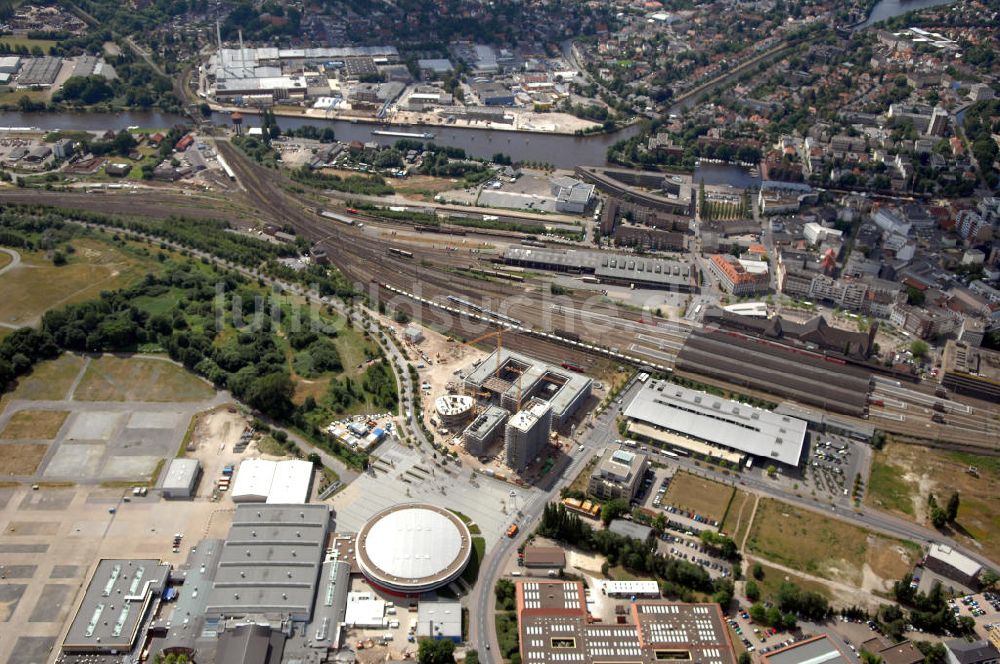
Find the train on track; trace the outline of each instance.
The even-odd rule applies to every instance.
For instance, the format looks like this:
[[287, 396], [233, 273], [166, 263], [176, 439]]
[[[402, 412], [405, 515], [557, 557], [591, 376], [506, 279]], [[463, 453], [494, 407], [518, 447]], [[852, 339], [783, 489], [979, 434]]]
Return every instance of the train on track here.
[[403, 258], [412, 259], [413, 257], [413, 253], [408, 251], [403, 250], [392, 247], [389, 247], [388, 251], [390, 255], [398, 256]]
[[484, 276], [497, 278], [518, 283], [522, 283], [526, 280], [523, 276], [499, 270], [486, 270], [474, 267], [470, 267], [468, 272]]
[[414, 225], [414, 229], [419, 232], [427, 232], [463, 236], [467, 235], [467, 232], [464, 230], [449, 228], [427, 224], [419, 224]]
[[488, 309], [456, 296], [450, 295], [446, 298], [453, 303], [458, 304], [478, 313], [494, 318], [500, 321], [514, 325], [521, 325], [522, 321]]
[[316, 211], [319, 216], [337, 221], [346, 225], [352, 226], [356, 224], [356, 220], [350, 217], [324, 209], [317, 208]]
[[536, 240], [524, 239], [519, 243], [526, 246], [545, 248], [548, 246], [544, 243]]

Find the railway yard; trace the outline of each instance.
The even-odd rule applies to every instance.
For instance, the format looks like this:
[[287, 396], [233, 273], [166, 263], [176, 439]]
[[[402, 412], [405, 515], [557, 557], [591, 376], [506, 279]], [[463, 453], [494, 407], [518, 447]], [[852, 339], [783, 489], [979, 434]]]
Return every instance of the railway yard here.
[[[931, 439], [969, 449], [997, 449], [1000, 424], [984, 403], [950, 394], [942, 415], [934, 387], [914, 384], [904, 387], [864, 366], [847, 366], [821, 354], [797, 352], [745, 336], [704, 329], [692, 322], [662, 319], [638, 307], [624, 307], [593, 289], [559, 289], [557, 295], [539, 271], [503, 267], [500, 257], [507, 246], [544, 244], [518, 233], [473, 228], [425, 227], [379, 217], [377, 211], [353, 210], [350, 202], [330, 196], [296, 194], [291, 181], [246, 159], [231, 143], [219, 140], [218, 149], [235, 172], [239, 191], [219, 195], [181, 193], [165, 188], [139, 192], [63, 193], [5, 189], [0, 200], [21, 203], [57, 201], [59, 207], [162, 217], [169, 213], [225, 219], [238, 228], [255, 228], [261, 221], [290, 226], [316, 248], [325, 250], [333, 265], [368, 295], [422, 323], [457, 338], [472, 339], [503, 325], [505, 346], [538, 358], [591, 372], [627, 363], [667, 372], [680, 371], [743, 393], [789, 399], [836, 412], [848, 420], [864, 418], [876, 427], [912, 438]], [[338, 216], [355, 221], [349, 224], [331, 217]]]

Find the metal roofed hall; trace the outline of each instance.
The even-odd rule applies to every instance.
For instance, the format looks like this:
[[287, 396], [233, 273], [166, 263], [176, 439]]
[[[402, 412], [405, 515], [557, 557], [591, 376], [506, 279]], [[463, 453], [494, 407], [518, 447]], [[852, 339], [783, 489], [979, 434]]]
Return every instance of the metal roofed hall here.
[[92, 575], [82, 602], [63, 641], [63, 651], [69, 653], [128, 653], [136, 646], [140, 629], [146, 620], [154, 598], [164, 591], [169, 573], [169, 565], [150, 559], [101, 559]]
[[777, 461], [792, 466], [798, 466], [805, 440], [807, 425], [805, 421], [718, 397], [663, 381], [649, 381], [625, 410], [627, 418], [652, 425], [659, 428], [764, 459]]
[[285, 460], [277, 463], [266, 501], [269, 504], [304, 504], [308, 501], [314, 467], [311, 462], [303, 460]]
[[206, 610], [207, 615], [227, 617], [262, 616], [276, 616], [304, 621], [309, 619], [325, 550], [330, 518], [328, 506], [324, 504], [298, 505], [253, 504], [237, 506], [231, 528], [225, 542], [218, 569]]
[[162, 495], [166, 498], [189, 498], [193, 496], [196, 485], [201, 472], [200, 464], [197, 459], [181, 458], [174, 458], [170, 463], [160, 488]]
[[797, 642], [767, 654], [763, 657], [765, 664], [853, 664], [853, 660], [846, 655], [826, 634], [821, 634], [813, 638]]

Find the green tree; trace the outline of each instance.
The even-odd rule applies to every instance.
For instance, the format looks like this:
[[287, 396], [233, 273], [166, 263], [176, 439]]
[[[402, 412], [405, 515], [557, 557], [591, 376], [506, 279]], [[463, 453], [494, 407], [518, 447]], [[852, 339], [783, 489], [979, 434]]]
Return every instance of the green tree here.
[[762, 581], [765, 575], [764, 569], [760, 563], [754, 563], [751, 568], [751, 574], [754, 579], [758, 581]]
[[946, 508], [947, 521], [952, 523], [956, 520], [960, 504], [960, 499], [958, 491], [951, 493]]
[[418, 659], [419, 664], [455, 664], [454, 651], [454, 643], [449, 639], [433, 639], [425, 638], [420, 641], [418, 648]]
[[760, 599], [760, 589], [757, 583], [753, 580], [748, 580], [745, 585], [745, 592], [747, 599], [753, 602], [758, 602]]
[[910, 346], [910, 351], [916, 359], [924, 359], [927, 355], [929, 351], [929, 347], [927, 343], [921, 339], [917, 339], [912, 342]]
[[606, 526], [614, 519], [628, 512], [629, 508], [628, 500], [620, 499], [614, 499], [604, 504], [602, 508], [601, 515], [602, 522]]

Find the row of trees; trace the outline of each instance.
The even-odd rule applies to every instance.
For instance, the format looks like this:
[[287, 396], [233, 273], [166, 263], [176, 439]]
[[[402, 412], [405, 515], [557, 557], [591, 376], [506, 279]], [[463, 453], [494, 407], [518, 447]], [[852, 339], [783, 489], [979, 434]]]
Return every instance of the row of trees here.
[[732, 582], [727, 579], [712, 580], [704, 569], [687, 561], [666, 557], [656, 552], [655, 543], [645, 542], [620, 536], [607, 530], [595, 530], [583, 521], [579, 515], [569, 511], [561, 503], [550, 503], [544, 508], [541, 523], [538, 529], [539, 535], [561, 541], [584, 550], [599, 553], [605, 557], [607, 569], [620, 565], [632, 573], [650, 575], [659, 580], [664, 594], [686, 600], [693, 598], [697, 592], [712, 594], [714, 600], [726, 606], [732, 598]]

